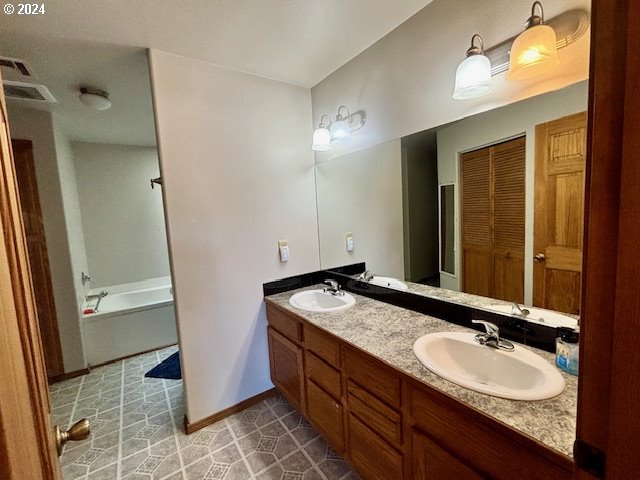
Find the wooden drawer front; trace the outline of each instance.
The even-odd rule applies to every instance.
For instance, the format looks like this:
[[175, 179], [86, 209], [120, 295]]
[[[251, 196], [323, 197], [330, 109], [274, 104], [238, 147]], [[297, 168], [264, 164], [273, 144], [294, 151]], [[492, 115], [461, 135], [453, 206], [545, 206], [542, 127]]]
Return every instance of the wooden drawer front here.
[[307, 414], [310, 421], [313, 422], [326, 439], [338, 453], [344, 453], [344, 439], [343, 408], [341, 404], [333, 399], [312, 381], [307, 380]]
[[485, 478], [449, 453], [441, 448], [422, 433], [414, 430], [411, 435], [411, 442], [412, 480], [452, 480], [456, 479], [473, 480], [481, 480]]
[[403, 477], [402, 465], [403, 463], [401, 454], [379, 437], [372, 431], [368, 428], [353, 415], [349, 415], [349, 450], [351, 462], [358, 473], [364, 478], [368, 480], [401, 480]]
[[301, 340], [299, 321], [294, 317], [270, 305], [267, 305], [267, 316], [269, 325], [287, 338], [295, 342], [300, 342]]
[[402, 440], [402, 418], [400, 414], [382, 402], [378, 400], [356, 384], [350, 381], [348, 385], [348, 398], [349, 412], [358, 417], [363, 423], [390, 443], [395, 446], [400, 447]]
[[342, 393], [341, 380], [341, 376], [340, 372], [329, 365], [311, 352], [307, 351], [306, 354], [306, 377], [312, 380], [318, 385], [320, 386], [336, 400], [340, 400]]
[[467, 407], [436, 392], [414, 387], [409, 389], [408, 410], [410, 422], [426, 432], [439, 444], [447, 450], [455, 452], [457, 456], [467, 464], [495, 479], [513, 479], [517, 478], [536, 479], [556, 479], [571, 478], [573, 465], [569, 458], [542, 446], [533, 440]]
[[346, 375], [374, 396], [391, 406], [399, 409], [401, 405], [401, 382], [399, 374], [390, 369], [382, 363], [349, 350], [345, 352], [345, 370]]
[[329, 335], [314, 327], [306, 324], [304, 326], [304, 339], [306, 348], [312, 351], [318, 356], [334, 367], [340, 369], [340, 351], [338, 341]]
[[303, 363], [303, 358], [302, 349], [269, 327], [268, 332], [268, 337], [270, 356], [270, 370], [272, 382], [276, 385], [287, 399], [299, 410], [304, 412]]

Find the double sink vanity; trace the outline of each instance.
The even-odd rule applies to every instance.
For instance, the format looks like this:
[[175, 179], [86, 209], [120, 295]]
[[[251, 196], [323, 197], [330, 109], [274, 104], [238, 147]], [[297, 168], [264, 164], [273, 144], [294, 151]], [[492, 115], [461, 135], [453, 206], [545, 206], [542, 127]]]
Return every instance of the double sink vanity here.
[[[315, 285], [266, 296], [271, 377], [273, 382], [287, 399], [315, 426], [336, 452], [348, 459], [360, 476], [367, 480], [508, 478], [530, 478], [553, 479], [569, 478], [575, 466], [571, 457], [575, 433], [577, 398], [577, 379], [555, 368], [553, 353], [515, 343], [509, 352], [509, 341], [503, 341], [488, 320], [479, 325], [486, 333], [358, 293], [336, 290], [337, 284]], [[444, 295], [451, 291], [425, 287]], [[467, 296], [470, 303], [477, 302], [479, 297]], [[458, 302], [466, 295], [455, 292]]]

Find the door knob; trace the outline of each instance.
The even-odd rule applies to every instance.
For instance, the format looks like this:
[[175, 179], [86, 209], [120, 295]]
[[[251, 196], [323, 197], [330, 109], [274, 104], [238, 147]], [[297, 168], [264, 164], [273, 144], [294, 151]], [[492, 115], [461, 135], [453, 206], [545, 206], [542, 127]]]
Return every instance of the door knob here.
[[543, 262], [546, 260], [546, 256], [544, 253], [540, 252], [541, 253], [536, 254], [534, 258], [534, 261], [539, 262]]
[[54, 429], [57, 451], [59, 456], [61, 455], [63, 446], [70, 440], [73, 441], [78, 441], [86, 439], [90, 433], [90, 427], [88, 419], [82, 419], [76, 423], [67, 431], [62, 431], [57, 424]]

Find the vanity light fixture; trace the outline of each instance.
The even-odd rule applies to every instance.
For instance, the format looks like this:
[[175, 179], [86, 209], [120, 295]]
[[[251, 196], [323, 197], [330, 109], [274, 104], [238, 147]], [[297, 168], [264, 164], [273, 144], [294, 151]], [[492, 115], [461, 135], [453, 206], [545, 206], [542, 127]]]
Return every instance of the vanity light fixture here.
[[[551, 69], [559, 64], [556, 33], [552, 27], [544, 24], [544, 14], [542, 4], [536, 0], [533, 4], [530, 18], [526, 22], [526, 29], [515, 40], [510, 51], [510, 65], [507, 78], [511, 80], [523, 80], [532, 78]], [[540, 15], [536, 15], [536, 6], [540, 7]]]
[[[491, 64], [488, 58], [484, 54], [484, 47], [482, 39], [479, 34], [473, 34], [471, 41], [471, 45], [466, 54], [466, 58], [459, 65], [456, 72], [455, 87], [453, 95], [453, 99], [469, 99], [481, 96], [488, 92], [491, 87]], [[479, 46], [473, 44], [477, 38]]]
[[[346, 106], [339, 106], [335, 121], [330, 125], [331, 141], [332, 144], [337, 143], [341, 143], [346, 142], [351, 140], [350, 124], [350, 120], [351, 114]], [[344, 108], [347, 112], [347, 117], [343, 117], [340, 112]]]
[[[331, 134], [328, 128], [327, 128], [330, 123], [330, 118], [328, 115], [322, 115], [318, 128], [314, 131], [313, 135], [312, 150], [317, 151], [327, 151], [331, 149]], [[325, 124], [324, 121], [325, 116], [329, 119], [329, 123]]]
[[[334, 144], [347, 143], [351, 138], [351, 133], [363, 127], [366, 121], [366, 116], [364, 111], [360, 110], [352, 114], [346, 106], [340, 106], [335, 119], [332, 123], [330, 115], [322, 115], [318, 128], [313, 132], [312, 150], [317, 151], [326, 151], [330, 150]], [[346, 109], [346, 116], [342, 113]]]
[[100, 111], [108, 109], [112, 106], [112, 102], [110, 101], [108, 92], [99, 89], [88, 87], [80, 87], [80, 93], [79, 98], [82, 103], [96, 110]]

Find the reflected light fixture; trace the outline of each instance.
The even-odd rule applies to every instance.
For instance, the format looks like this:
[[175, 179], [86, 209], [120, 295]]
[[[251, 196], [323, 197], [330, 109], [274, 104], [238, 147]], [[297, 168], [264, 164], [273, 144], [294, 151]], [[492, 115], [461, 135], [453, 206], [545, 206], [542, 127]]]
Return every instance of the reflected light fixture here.
[[[351, 140], [350, 123], [350, 112], [346, 106], [340, 106], [335, 120], [330, 126], [331, 142], [332, 144], [337, 143], [341, 143], [346, 142]], [[347, 116], [343, 117], [340, 112], [344, 108], [347, 112]]]
[[[486, 94], [491, 88], [491, 64], [488, 58], [484, 54], [484, 47], [482, 39], [480, 35], [474, 34], [471, 40], [471, 45], [466, 54], [466, 58], [459, 65], [456, 72], [454, 93], [452, 98], [460, 100], [474, 98]], [[473, 45], [477, 38], [479, 46]]]
[[79, 98], [82, 103], [96, 110], [100, 111], [108, 109], [113, 105], [109, 98], [108, 92], [102, 90], [89, 87], [80, 87], [80, 93]]
[[[326, 151], [331, 149], [331, 134], [327, 127], [330, 123], [330, 117], [327, 115], [322, 115], [318, 128], [314, 131], [313, 135], [312, 150], [317, 151]], [[329, 121], [326, 125], [323, 120], [326, 116], [329, 120]]]
[[[515, 40], [510, 51], [510, 64], [507, 79], [512, 80], [523, 80], [532, 78], [555, 67], [560, 64], [557, 49], [557, 41], [556, 34], [553, 28], [544, 24], [544, 14], [542, 5], [539, 1], [535, 1], [532, 7], [531, 16], [526, 23], [526, 29]], [[540, 15], [535, 15], [536, 6], [540, 7]]]

